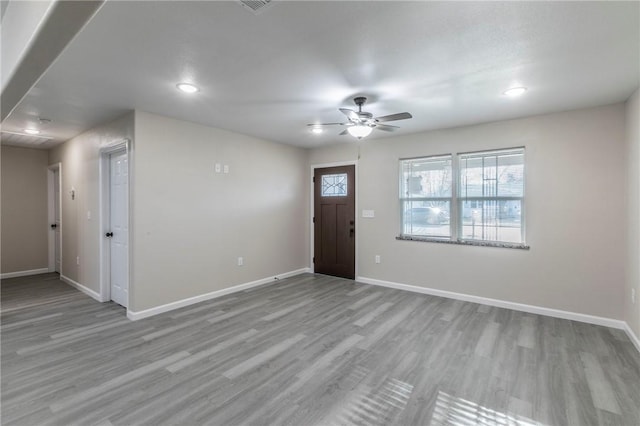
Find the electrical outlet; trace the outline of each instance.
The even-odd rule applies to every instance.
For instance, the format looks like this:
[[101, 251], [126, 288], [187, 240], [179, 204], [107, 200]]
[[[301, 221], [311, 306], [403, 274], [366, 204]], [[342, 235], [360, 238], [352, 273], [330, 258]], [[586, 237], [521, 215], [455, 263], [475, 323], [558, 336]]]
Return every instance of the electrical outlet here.
[[243, 266], [243, 257], [238, 257], [237, 262], [238, 266]]
[[77, 256], [76, 261], [76, 262], [79, 267], [80, 263], [80, 258], [81, 257]]
[[635, 304], [636, 302], [636, 297], [635, 290], [633, 287], [631, 290], [631, 295], [632, 303]]
[[381, 263], [381, 259], [380, 255], [375, 255], [375, 262], [376, 264], [380, 264]]
[[91, 220], [91, 211], [87, 211], [87, 220]]
[[223, 173], [228, 174], [229, 172], [229, 165], [224, 165], [223, 168]]

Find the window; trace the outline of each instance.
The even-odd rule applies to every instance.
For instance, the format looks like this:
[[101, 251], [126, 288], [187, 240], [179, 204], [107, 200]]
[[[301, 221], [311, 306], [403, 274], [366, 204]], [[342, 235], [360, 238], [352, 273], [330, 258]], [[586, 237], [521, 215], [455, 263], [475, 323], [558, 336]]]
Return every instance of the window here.
[[525, 247], [523, 219], [524, 201], [524, 148], [479, 152], [401, 160], [400, 200], [401, 204], [401, 239], [416, 239], [435, 240], [474, 244]]
[[347, 173], [340, 173], [342, 174], [323, 175], [321, 185], [321, 196], [325, 197], [330, 196], [347, 196]]
[[524, 195], [524, 149], [462, 154], [459, 155], [459, 186], [458, 205], [460, 230], [459, 238], [463, 240], [473, 240], [515, 243], [523, 243], [524, 239], [522, 223], [522, 211]]
[[441, 238], [451, 236], [450, 222], [452, 199], [452, 155], [405, 160], [402, 161], [401, 195], [402, 213], [402, 234], [411, 235]]

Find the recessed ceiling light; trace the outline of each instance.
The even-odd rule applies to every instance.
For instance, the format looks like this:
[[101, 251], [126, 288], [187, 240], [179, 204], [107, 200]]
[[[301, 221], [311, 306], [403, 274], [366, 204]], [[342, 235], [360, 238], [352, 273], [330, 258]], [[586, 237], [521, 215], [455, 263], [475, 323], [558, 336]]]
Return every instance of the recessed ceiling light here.
[[35, 135], [40, 134], [40, 131], [36, 129], [24, 129], [24, 132], [31, 135]]
[[504, 95], [511, 97], [514, 97], [519, 96], [523, 94], [527, 91], [527, 87], [515, 87], [509, 89], [504, 92]]
[[188, 83], [179, 83], [175, 86], [181, 91], [187, 93], [194, 93], [199, 91], [198, 87], [192, 84]]
[[323, 129], [321, 127], [317, 126], [311, 128], [311, 132], [314, 134], [319, 134], [323, 133]]

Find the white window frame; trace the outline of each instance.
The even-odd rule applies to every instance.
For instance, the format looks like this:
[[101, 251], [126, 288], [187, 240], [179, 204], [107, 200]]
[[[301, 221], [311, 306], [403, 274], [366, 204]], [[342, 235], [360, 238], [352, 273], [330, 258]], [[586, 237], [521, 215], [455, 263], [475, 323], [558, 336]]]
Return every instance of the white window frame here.
[[[526, 211], [525, 207], [526, 193], [526, 154], [525, 147], [514, 147], [497, 149], [425, 156], [399, 159], [399, 200], [400, 222], [400, 233], [397, 239], [402, 240], [423, 241], [482, 246], [529, 249], [526, 243]], [[404, 162], [409, 160], [445, 158], [451, 157], [452, 177], [452, 191], [451, 198], [438, 198], [439, 201], [450, 201], [450, 237], [403, 234], [405, 227], [403, 205], [405, 201], [422, 201], [437, 200], [432, 197], [422, 198], [407, 197], [402, 193]], [[506, 153], [522, 153], [524, 161], [523, 168], [523, 189], [521, 197], [513, 196], [499, 196], [461, 197], [461, 174], [462, 168], [461, 163], [464, 158], [475, 155], [480, 156]], [[500, 201], [509, 200], [515, 200], [520, 201], [520, 221], [521, 242], [517, 243], [489, 240], [462, 238], [463, 219], [461, 215], [464, 201], [477, 201], [492, 200]]]

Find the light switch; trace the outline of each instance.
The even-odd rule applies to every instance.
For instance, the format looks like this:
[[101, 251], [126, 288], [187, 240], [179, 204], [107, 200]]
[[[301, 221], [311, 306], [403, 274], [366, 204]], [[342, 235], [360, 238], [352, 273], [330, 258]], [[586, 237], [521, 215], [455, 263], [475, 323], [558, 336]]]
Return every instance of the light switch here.
[[216, 173], [220, 173], [221, 171], [221, 165], [220, 163], [216, 163], [215, 166], [215, 171]]
[[224, 165], [223, 168], [223, 173], [227, 174], [228, 172], [229, 174], [229, 165]]
[[362, 217], [365, 218], [373, 218], [375, 217], [375, 213], [374, 210], [362, 210]]

